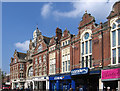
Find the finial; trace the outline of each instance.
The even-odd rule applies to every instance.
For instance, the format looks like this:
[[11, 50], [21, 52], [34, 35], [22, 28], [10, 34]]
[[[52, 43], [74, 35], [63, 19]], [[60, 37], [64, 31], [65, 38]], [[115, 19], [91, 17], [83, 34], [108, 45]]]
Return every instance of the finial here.
[[67, 30], [67, 28], [64, 29]]
[[38, 29], [38, 23], [36, 26], [36, 29]]
[[87, 13], [87, 10], [85, 10], [85, 13]]
[[102, 24], [102, 22], [99, 23]]

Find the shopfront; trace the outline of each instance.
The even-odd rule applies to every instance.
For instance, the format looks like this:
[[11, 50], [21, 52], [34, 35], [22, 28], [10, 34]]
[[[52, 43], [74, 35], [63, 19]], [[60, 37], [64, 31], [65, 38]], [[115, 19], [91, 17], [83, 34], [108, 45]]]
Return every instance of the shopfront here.
[[95, 70], [91, 71], [90, 72], [89, 68], [85, 67], [87, 68], [83, 68], [73, 69], [71, 72], [72, 86], [72, 87], [74, 91], [76, 91], [76, 89], [79, 89], [80, 91], [80, 89], [84, 91], [98, 91], [99, 89], [99, 81], [100, 71], [93, 71]]
[[71, 78], [70, 74], [61, 74], [57, 75], [54, 75], [49, 77], [49, 91], [68, 91], [71, 87]]
[[33, 80], [32, 78], [34, 85], [33, 83], [34, 87], [33, 85], [34, 88], [32, 89], [39, 90], [48, 90], [49, 88], [49, 77], [33, 77]]
[[119, 91], [120, 91], [120, 68], [113, 68], [115, 69], [110, 69], [102, 70], [101, 78], [103, 82], [104, 86], [105, 91], [106, 90]]

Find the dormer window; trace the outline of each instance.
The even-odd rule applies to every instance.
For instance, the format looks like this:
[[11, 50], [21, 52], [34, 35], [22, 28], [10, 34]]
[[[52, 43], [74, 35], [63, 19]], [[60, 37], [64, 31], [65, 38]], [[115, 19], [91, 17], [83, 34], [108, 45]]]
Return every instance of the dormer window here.
[[38, 48], [38, 52], [41, 52], [42, 50], [42, 46], [41, 44]]

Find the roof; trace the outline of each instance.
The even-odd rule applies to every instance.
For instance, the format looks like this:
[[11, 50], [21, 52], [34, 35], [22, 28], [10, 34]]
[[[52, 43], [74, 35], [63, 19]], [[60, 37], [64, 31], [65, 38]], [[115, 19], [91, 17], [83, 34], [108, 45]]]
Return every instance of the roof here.
[[25, 53], [17, 52], [17, 55], [19, 59], [26, 59], [24, 58], [28, 55]]
[[43, 39], [47, 45], [48, 44], [49, 44], [51, 38], [44, 36], [43, 35]]

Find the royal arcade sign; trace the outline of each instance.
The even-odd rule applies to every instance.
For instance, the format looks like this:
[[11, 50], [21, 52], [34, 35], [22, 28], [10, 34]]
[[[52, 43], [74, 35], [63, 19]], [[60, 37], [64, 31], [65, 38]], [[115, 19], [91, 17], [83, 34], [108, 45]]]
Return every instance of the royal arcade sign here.
[[86, 67], [84, 68], [74, 69], [71, 71], [71, 75], [75, 75], [86, 74], [88, 73], [88, 67]]

